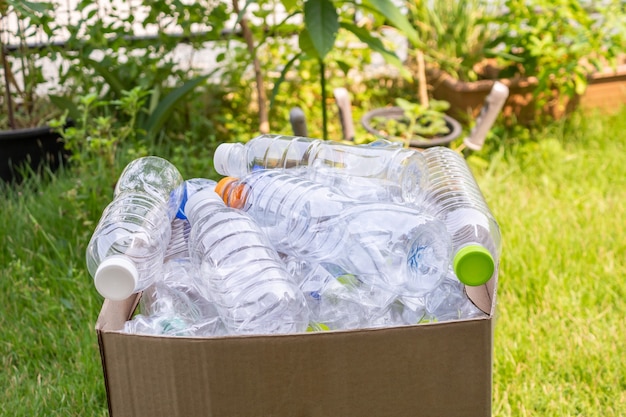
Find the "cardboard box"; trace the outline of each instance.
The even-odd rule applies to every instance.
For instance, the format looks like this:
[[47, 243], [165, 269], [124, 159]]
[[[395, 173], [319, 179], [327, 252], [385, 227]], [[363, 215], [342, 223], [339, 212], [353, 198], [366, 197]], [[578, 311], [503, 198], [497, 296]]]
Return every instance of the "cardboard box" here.
[[489, 314], [487, 318], [388, 328], [284, 335], [193, 338], [148, 336], [121, 333], [124, 322], [132, 316], [139, 300], [138, 295], [121, 302], [105, 300], [96, 325], [103, 367], [110, 416], [183, 417], [418, 417], [482, 417], [491, 415], [493, 329], [496, 287], [495, 278], [481, 287], [468, 287], [468, 294], [477, 306]]

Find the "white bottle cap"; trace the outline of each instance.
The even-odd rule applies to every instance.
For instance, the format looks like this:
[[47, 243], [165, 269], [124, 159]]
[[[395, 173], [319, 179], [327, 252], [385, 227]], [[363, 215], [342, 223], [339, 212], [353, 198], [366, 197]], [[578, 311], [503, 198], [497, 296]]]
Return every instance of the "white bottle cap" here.
[[127, 257], [122, 255], [114, 255], [104, 260], [99, 266], [95, 274], [94, 281], [96, 289], [103, 297], [116, 301], [124, 300], [134, 293], [138, 282], [138, 272], [135, 263]]
[[197, 192], [192, 195], [187, 201], [185, 205], [185, 215], [189, 218], [190, 213], [197, 209], [196, 207], [206, 201], [219, 201], [223, 205], [224, 203], [222, 199], [214, 190], [209, 189], [205, 189]]
[[239, 143], [223, 143], [218, 146], [213, 155], [213, 161], [215, 170], [220, 174], [226, 176], [240, 176], [244, 174], [246, 163], [243, 158], [243, 154], [244, 146]]

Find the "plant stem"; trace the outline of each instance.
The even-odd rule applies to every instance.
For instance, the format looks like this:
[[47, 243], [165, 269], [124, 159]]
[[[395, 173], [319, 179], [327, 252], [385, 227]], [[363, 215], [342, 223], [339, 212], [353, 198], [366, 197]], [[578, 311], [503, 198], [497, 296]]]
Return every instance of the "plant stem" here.
[[328, 137], [328, 125], [326, 103], [326, 86], [325, 69], [325, 65], [323, 60], [319, 58], [320, 76], [320, 81], [322, 100], [322, 116], [323, 138], [325, 141]]
[[[242, 31], [242, 35], [247, 46], [248, 51], [252, 57], [254, 70], [256, 79], [256, 84], [259, 115], [259, 131], [264, 134], [269, 132], [269, 119], [267, 107], [266, 105], [267, 101], [264, 85], [264, 79], [260, 62], [256, 54], [256, 49], [254, 43], [253, 35], [246, 18], [242, 16], [239, 22]], [[233, 10], [237, 16], [240, 12], [238, 0], [232, 0]]]
[[419, 50], [417, 51], [418, 81], [418, 88], [420, 103], [424, 108], [428, 108], [429, 106], [425, 68], [424, 56], [423, 51]]
[[0, 58], [2, 61], [3, 72], [5, 85], [5, 98], [7, 106], [7, 112], [9, 125], [12, 129], [16, 129], [16, 124], [14, 114], [12, 97], [11, 96], [10, 83], [9, 74], [10, 68], [8, 67], [7, 58], [6, 52], [4, 44], [0, 41]]

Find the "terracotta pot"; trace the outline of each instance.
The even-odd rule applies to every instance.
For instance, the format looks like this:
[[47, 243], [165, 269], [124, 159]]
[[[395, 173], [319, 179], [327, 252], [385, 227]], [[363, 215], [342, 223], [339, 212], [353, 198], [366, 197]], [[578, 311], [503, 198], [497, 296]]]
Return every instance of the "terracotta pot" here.
[[[428, 140], [416, 139], [410, 141], [410, 146], [417, 148], [425, 148], [437, 146], [447, 146], [454, 140], [459, 137], [462, 131], [462, 127], [458, 121], [447, 115], [444, 115], [446, 123], [449, 129], [449, 133], [443, 136], [439, 136]], [[404, 110], [399, 107], [389, 107], [387, 108], [381, 108], [372, 110], [364, 114], [361, 120], [362, 126], [369, 132], [380, 138], [386, 139], [390, 139], [390, 138], [382, 134], [371, 125], [372, 119], [376, 117], [383, 117], [393, 119], [400, 119], [404, 117]]]
[[[438, 69], [428, 69], [428, 82], [432, 89], [432, 96], [436, 99], [448, 101], [451, 105], [448, 113], [463, 123], [468, 124], [478, 116], [487, 96], [491, 90], [496, 80], [481, 80], [473, 82], [463, 82]], [[509, 95], [502, 109], [502, 113], [507, 121], [524, 124], [529, 124], [535, 120], [537, 113], [536, 102], [532, 95], [539, 81], [534, 77], [522, 78], [518, 78], [497, 80], [509, 87]], [[557, 119], [571, 110], [571, 103], [557, 103], [556, 98], [551, 98], [541, 112]]]
[[[607, 112], [617, 111], [622, 105], [626, 104], [626, 65], [620, 65], [616, 71], [608, 70], [591, 75], [587, 89], [583, 95], [559, 101], [556, 96], [552, 97], [544, 108], [538, 110], [532, 94], [539, 81], [534, 77], [506, 79], [498, 79], [509, 88], [509, 96], [501, 112], [507, 121], [525, 124], [533, 122], [536, 118], [537, 112], [557, 119], [569, 113], [579, 106], [585, 110], [597, 109]], [[432, 89], [431, 94], [436, 99], [449, 101], [450, 109], [448, 113], [463, 123], [468, 123], [477, 117], [493, 85], [496, 80], [481, 80], [473, 82], [463, 82], [438, 69], [428, 69], [428, 82]]]

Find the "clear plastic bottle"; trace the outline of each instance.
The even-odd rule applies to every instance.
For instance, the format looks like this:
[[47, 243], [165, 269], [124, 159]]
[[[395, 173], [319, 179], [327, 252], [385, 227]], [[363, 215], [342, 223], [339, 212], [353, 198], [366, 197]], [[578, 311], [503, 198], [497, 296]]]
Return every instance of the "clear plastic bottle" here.
[[453, 269], [460, 281], [467, 285], [480, 285], [486, 282], [496, 274], [499, 262], [501, 238], [499, 227], [484, 198], [464, 158], [453, 150], [443, 147], [432, 147], [423, 152], [427, 162], [430, 180], [425, 199], [429, 212], [444, 222], [452, 239], [453, 247]]
[[165, 159], [154, 156], [147, 156], [136, 159], [128, 164], [120, 175], [115, 187], [114, 198], [124, 194], [144, 193], [152, 197], [157, 201], [166, 205], [168, 209], [168, 215], [170, 219], [173, 219], [181, 203], [184, 191], [182, 186], [183, 180], [182, 176], [176, 167]]
[[144, 157], [131, 162], [122, 173], [116, 186], [114, 199], [105, 209], [87, 247], [86, 256], [87, 267], [94, 280], [96, 288], [101, 295], [112, 300], [120, 300], [146, 288], [154, 282], [160, 274], [166, 247], [171, 235], [170, 223], [173, 218], [180, 203], [182, 177], [176, 168], [166, 160], [156, 157]]
[[204, 292], [206, 297], [215, 301], [223, 321], [229, 332], [237, 334], [284, 333], [303, 332], [308, 326], [308, 310], [302, 293], [285, 268], [283, 263], [263, 232], [251, 218], [243, 212], [227, 207], [214, 191], [203, 190], [195, 194], [187, 201], [185, 212], [191, 224], [190, 243], [190, 254], [192, 262], [199, 272], [197, 287]]
[[421, 294], [432, 290], [442, 278], [449, 264], [451, 245], [445, 226], [432, 216], [407, 206], [390, 203], [356, 201], [335, 193], [329, 188], [282, 170], [262, 170], [253, 172], [238, 180], [228, 177], [221, 180], [216, 189], [229, 206], [243, 209], [261, 226], [279, 252], [314, 262], [333, 262], [350, 273], [372, 281], [368, 284], [378, 285], [395, 293]]
[[213, 191], [218, 182], [203, 178], [195, 178], [187, 180], [183, 183], [183, 194], [181, 203], [175, 217], [171, 223], [171, 238], [164, 257], [165, 262], [175, 259], [185, 259], [189, 257], [189, 252], [188, 250], [189, 244], [188, 240], [190, 231], [190, 225], [184, 211], [187, 200], [197, 192], [206, 189]]
[[215, 170], [224, 176], [241, 177], [258, 169], [289, 168], [303, 168], [308, 179], [333, 187], [354, 198], [384, 200], [414, 204], [421, 201], [422, 191], [427, 185], [425, 161], [420, 152], [400, 147], [388, 142], [377, 141], [370, 145], [348, 145], [343, 143], [300, 137], [272, 135], [263, 135], [250, 140], [247, 144], [233, 143], [221, 144], [216, 150], [214, 157]]

